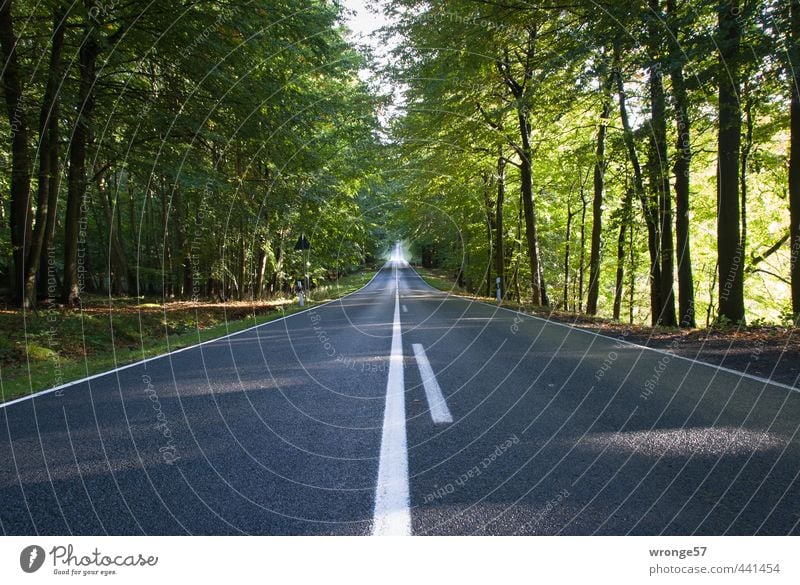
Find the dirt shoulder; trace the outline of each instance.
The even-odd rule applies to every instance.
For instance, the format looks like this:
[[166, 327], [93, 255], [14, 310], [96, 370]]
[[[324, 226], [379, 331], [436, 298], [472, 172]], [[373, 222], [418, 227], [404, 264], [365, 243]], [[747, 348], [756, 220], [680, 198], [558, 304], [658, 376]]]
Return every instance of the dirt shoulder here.
[[767, 326], [757, 326], [738, 328], [718, 328], [687, 330], [677, 330], [626, 325], [606, 322], [589, 324], [558, 316], [549, 317], [578, 327], [645, 346], [667, 351], [685, 357], [725, 367], [785, 384], [796, 386], [800, 383], [800, 332], [795, 328]]
[[[775, 326], [716, 327], [689, 330], [633, 325], [557, 311], [549, 311], [545, 308], [510, 302], [503, 302], [504, 307], [644, 346], [671, 352], [677, 355], [720, 366], [800, 388], [800, 328]], [[417, 268], [420, 275], [432, 286], [450, 293], [494, 304], [494, 299], [469, 294], [458, 289], [446, 272]]]

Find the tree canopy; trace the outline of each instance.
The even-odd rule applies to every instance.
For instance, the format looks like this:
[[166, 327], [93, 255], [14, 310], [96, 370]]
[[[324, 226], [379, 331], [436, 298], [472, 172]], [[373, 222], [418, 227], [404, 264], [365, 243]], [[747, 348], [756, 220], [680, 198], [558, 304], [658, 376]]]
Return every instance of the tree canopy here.
[[[309, 273], [312, 280], [357, 266], [375, 252], [362, 209], [376, 163], [376, 98], [358, 75], [365, 59], [345, 38], [342, 8], [330, 2], [261, 1], [91, 2], [31, 2], [16, 0], [2, 5], [3, 90], [7, 113], [0, 130], [8, 139], [0, 151], [5, 172], [0, 175], [3, 196], [0, 270], [15, 302], [32, 307], [45, 296], [76, 306], [83, 291], [123, 294], [159, 294], [171, 297], [257, 298], [288, 287], [293, 278]], [[304, 232], [312, 243], [311, 251], [295, 252], [294, 242]]]
[[[384, 33], [390, 53], [380, 72], [390, 92], [368, 84], [359, 73], [373, 64], [345, 35], [345, 8], [333, 1], [181, 0], [166, 3], [8, 0], [0, 7], [3, 119], [0, 273], [10, 301], [29, 308], [45, 301], [79, 305], [82, 292], [193, 298], [261, 298], [289, 289], [296, 278], [323, 279], [364, 264], [396, 238], [408, 240], [416, 262], [451, 270], [467, 290], [493, 297], [498, 276], [503, 297], [567, 311], [667, 326], [795, 320], [800, 309], [800, 98], [797, 75], [800, 1], [577, 0], [528, 3], [511, 0], [392, 1], [381, 4], [393, 23]], [[293, 249], [302, 233], [311, 241], [310, 251]]]
[[388, 72], [405, 93], [405, 112], [393, 121], [404, 195], [410, 200], [397, 231], [410, 233], [420, 261], [454, 270], [468, 289], [493, 295], [495, 277], [501, 276], [504, 296], [564, 310], [670, 326], [700, 323], [792, 320], [797, 313], [798, 201], [790, 197], [800, 186], [791, 176], [800, 159], [790, 163], [790, 149], [797, 148], [798, 130], [790, 132], [790, 104], [797, 103], [796, 58], [798, 4], [751, 0], [722, 3], [673, 0], [546, 2], [451, 1], [444, 4], [407, 0], [389, 3], [396, 22], [392, 32], [401, 39]]

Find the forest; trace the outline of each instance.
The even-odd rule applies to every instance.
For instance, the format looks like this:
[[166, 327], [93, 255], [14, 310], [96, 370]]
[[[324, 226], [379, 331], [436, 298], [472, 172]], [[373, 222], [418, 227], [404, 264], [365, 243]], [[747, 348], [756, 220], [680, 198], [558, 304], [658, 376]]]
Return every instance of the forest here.
[[[0, 15], [4, 112], [1, 134], [0, 278], [9, 305], [31, 309], [44, 306], [80, 307], [87, 294], [221, 300], [269, 297], [289, 288], [293, 278], [309, 275], [312, 282], [359, 266], [374, 253], [362, 209], [375, 159], [377, 97], [357, 75], [366, 61], [345, 38], [341, 7], [329, 2], [218, 0], [32, 2], [3, 0]], [[294, 251], [295, 242], [305, 233], [313, 251]]]
[[[510, 0], [391, 1], [377, 4], [391, 23], [380, 32], [388, 53], [380, 59], [347, 38], [346, 7], [335, 1], [202, 0], [84, 2], [4, 0], [0, 9], [3, 102], [0, 190], [0, 281], [7, 306], [33, 310], [46, 305], [79, 308], [85, 295], [230, 300], [264, 299], [289, 291], [298, 276], [319, 283], [376, 261], [395, 238], [405, 240], [418, 264], [449, 271], [467, 292], [493, 298], [498, 278], [503, 299], [579, 314], [685, 329], [715, 324], [794, 323], [800, 311], [800, 141], [800, 0], [639, 0], [551, 0], [533, 3]], [[301, 235], [307, 235], [311, 249], [295, 250]]]
[[800, 310], [800, 106], [798, 95], [798, 41], [800, 37], [800, 2], [761, 0], [689, 1], [685, 0], [517, 2], [513, 0], [432, 2], [397, 0], [390, 9], [396, 22], [387, 35], [400, 40], [385, 66], [404, 98], [405, 113], [392, 124], [397, 148], [393, 183], [405, 193], [405, 205], [396, 220], [423, 264], [455, 269], [464, 288], [492, 297], [499, 277], [503, 297], [570, 312], [662, 326], [689, 328], [717, 324], [792, 323]]

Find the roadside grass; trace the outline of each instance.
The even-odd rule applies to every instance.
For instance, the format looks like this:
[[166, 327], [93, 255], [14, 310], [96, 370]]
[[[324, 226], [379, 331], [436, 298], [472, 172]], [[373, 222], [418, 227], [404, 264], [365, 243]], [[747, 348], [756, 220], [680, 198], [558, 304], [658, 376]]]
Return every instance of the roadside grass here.
[[483, 297], [476, 297], [472, 294], [459, 287], [453, 277], [449, 272], [439, 269], [427, 268], [419, 265], [412, 267], [427, 284], [439, 290], [457, 295], [483, 299]]
[[85, 297], [82, 310], [60, 308], [44, 309], [38, 315], [14, 310], [0, 310], [0, 403], [178, 349], [194, 345], [274, 320], [349, 294], [364, 286], [374, 275], [375, 269], [365, 269], [313, 289], [306, 298], [305, 307], [299, 307], [296, 298], [277, 298], [266, 301], [234, 301], [225, 303], [174, 301], [164, 303], [157, 299], [131, 298]]

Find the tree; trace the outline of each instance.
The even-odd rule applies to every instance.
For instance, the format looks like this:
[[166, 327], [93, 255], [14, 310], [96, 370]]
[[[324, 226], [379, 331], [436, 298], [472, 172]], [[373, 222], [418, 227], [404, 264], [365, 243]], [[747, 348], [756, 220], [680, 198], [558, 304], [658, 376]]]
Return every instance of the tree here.
[[597, 305], [599, 292], [601, 239], [602, 235], [602, 213], [605, 173], [607, 163], [605, 159], [605, 145], [607, 128], [611, 111], [611, 98], [610, 94], [612, 79], [611, 74], [604, 71], [598, 80], [601, 88], [601, 99], [602, 109], [598, 126], [593, 181], [594, 179], [593, 217], [590, 258], [590, 272], [588, 294], [586, 309], [587, 314], [594, 316], [597, 312]]
[[659, 324], [663, 306], [662, 295], [661, 277], [659, 223], [657, 215], [658, 208], [646, 194], [642, 172], [634, 137], [633, 129], [630, 123], [628, 114], [627, 99], [620, 63], [619, 47], [615, 45], [614, 54], [615, 72], [620, 118], [629, 161], [633, 170], [633, 189], [641, 204], [644, 218], [647, 229], [647, 241], [650, 258], [650, 305], [651, 321], [653, 325]]
[[660, 25], [663, 20], [659, 0], [648, 0], [649, 11], [646, 17], [647, 27], [649, 66], [649, 74], [648, 79], [651, 115], [650, 127], [649, 169], [651, 188], [651, 199], [655, 204], [651, 213], [656, 216], [660, 268], [659, 287], [659, 296], [660, 302], [657, 323], [671, 327], [677, 325], [675, 310], [674, 287], [674, 249], [673, 240], [671, 190], [669, 183], [669, 157], [667, 147], [666, 99], [663, 84], [662, 42], [663, 34]]
[[673, 167], [676, 210], [675, 227], [678, 268], [679, 323], [681, 327], [695, 327], [694, 286], [691, 255], [690, 220], [690, 182], [692, 147], [691, 121], [689, 115], [688, 94], [684, 77], [685, 54], [679, 39], [681, 16], [678, 12], [677, 0], [667, 0], [668, 21], [670, 32], [668, 36], [670, 68], [670, 77], [674, 102], [675, 132], [675, 159]]
[[739, 177], [741, 131], [741, 114], [738, 96], [740, 87], [739, 72], [741, 24], [739, 19], [741, 10], [738, 0], [718, 6], [719, 60], [719, 87], [718, 110], [719, 115], [717, 187], [718, 193], [717, 245], [719, 260], [719, 317], [732, 323], [743, 324], [745, 317], [743, 282], [743, 255], [740, 238]]
[[[76, 306], [83, 291], [193, 297], [216, 294], [224, 298], [277, 293], [300, 267], [300, 260], [280, 251], [296, 229], [320, 229], [331, 237], [315, 237], [314, 252], [301, 267], [320, 279], [356, 267], [381, 244], [371, 242], [370, 231], [357, 221], [367, 200], [381, 151], [375, 115], [378, 101], [356, 74], [365, 61], [344, 38], [341, 7], [331, 3], [291, 0], [283, 3], [194, 0], [160, 3], [28, 2], [21, 0], [0, 5], [0, 43], [4, 59], [3, 96], [8, 116], [0, 125], [11, 138], [10, 147], [0, 150], [0, 157], [13, 161], [10, 185], [0, 173], [0, 184], [12, 197], [2, 197], [0, 220], [11, 214], [10, 230], [0, 235], [0, 272], [11, 266], [14, 301], [34, 308], [37, 289], [52, 302], [59, 283], [63, 301]], [[59, 148], [67, 154], [65, 189], [60, 184]], [[20, 38], [14, 24], [26, 22]], [[38, 126], [29, 122], [37, 112]], [[355, 150], [373, 155], [353, 156]]]
[[2, 48], [5, 64], [2, 77], [6, 109], [11, 135], [11, 156], [10, 217], [11, 242], [13, 257], [13, 275], [12, 280], [13, 296], [16, 303], [23, 303], [26, 256], [30, 246], [32, 217], [31, 186], [31, 159], [29, 151], [29, 130], [26, 110], [23, 101], [22, 73], [18, 52], [18, 42], [14, 26], [11, 0], [3, 0], [0, 4], [0, 44]]
[[80, 264], [80, 252], [81, 224], [84, 219], [82, 212], [87, 185], [86, 166], [87, 147], [90, 139], [90, 125], [95, 103], [96, 64], [100, 48], [96, 38], [95, 23], [90, 20], [87, 7], [87, 13], [84, 17], [82, 38], [78, 56], [79, 87], [77, 96], [75, 122], [69, 141], [69, 163], [64, 242], [64, 278], [62, 290], [62, 302], [72, 307], [80, 302], [84, 273], [86, 267]]
[[789, 172], [790, 244], [791, 303], [793, 316], [800, 315], [800, 48], [800, 0], [790, 0], [790, 26], [789, 37], [790, 43], [789, 80], [791, 85], [790, 90], [790, 149]]

